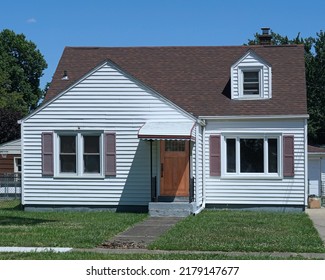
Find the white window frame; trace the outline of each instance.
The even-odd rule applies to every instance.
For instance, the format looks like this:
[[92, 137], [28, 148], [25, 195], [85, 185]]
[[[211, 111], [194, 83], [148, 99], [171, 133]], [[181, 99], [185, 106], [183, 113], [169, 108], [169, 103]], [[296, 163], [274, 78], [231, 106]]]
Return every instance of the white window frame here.
[[[238, 69], [239, 73], [238, 74], [239, 79], [238, 83], [239, 91], [239, 98], [242, 99], [252, 99], [250, 100], [259, 99], [264, 99], [264, 90], [263, 71], [263, 67], [262, 65], [260, 66], [253, 66], [247, 67], [239, 66]], [[258, 72], [259, 84], [259, 94], [244, 94], [244, 73], [246, 72]]]
[[[221, 160], [222, 158], [221, 167], [221, 178], [228, 179], [283, 179], [282, 164], [282, 135], [277, 133], [278, 134], [269, 133], [271, 134], [259, 133], [257, 134], [223, 134], [221, 142]], [[240, 173], [240, 139], [263, 139], [264, 143], [264, 172], [258, 173]], [[277, 139], [277, 149], [278, 153], [277, 162], [278, 171], [275, 173], [268, 173], [268, 139]], [[235, 152], [236, 164], [236, 172], [227, 172], [227, 139], [235, 139], [236, 153]]]
[[[20, 173], [22, 172], [18, 170], [18, 166], [17, 161], [19, 158], [21, 161], [21, 157], [14, 157], [14, 173]], [[22, 161], [20, 165], [21, 169], [22, 171]]]
[[[54, 171], [55, 177], [64, 178], [105, 178], [104, 173], [104, 148], [103, 141], [104, 137], [103, 131], [78, 131], [76, 132], [66, 131], [55, 132], [54, 143]], [[76, 173], [60, 172], [60, 136], [76, 136]], [[83, 160], [84, 154], [84, 136], [99, 136], [100, 161], [100, 173], [88, 173], [84, 172], [84, 164]]]

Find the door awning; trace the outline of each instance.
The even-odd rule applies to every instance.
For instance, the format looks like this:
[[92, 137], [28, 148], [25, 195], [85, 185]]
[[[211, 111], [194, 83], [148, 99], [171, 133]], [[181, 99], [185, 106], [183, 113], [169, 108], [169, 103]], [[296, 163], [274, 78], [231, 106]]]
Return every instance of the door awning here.
[[193, 122], [146, 122], [140, 129], [138, 133], [138, 138], [146, 140], [190, 140], [195, 141], [194, 134], [193, 136], [193, 131], [195, 123]]

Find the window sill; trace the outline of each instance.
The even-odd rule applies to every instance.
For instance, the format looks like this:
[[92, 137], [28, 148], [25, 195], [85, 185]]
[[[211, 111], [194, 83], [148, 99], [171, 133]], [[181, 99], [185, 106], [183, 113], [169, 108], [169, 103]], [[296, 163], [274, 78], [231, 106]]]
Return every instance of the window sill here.
[[254, 95], [242, 96], [242, 95], [238, 97], [237, 100], [265, 100], [270, 99], [259, 95], [257, 96], [258, 95]]
[[57, 179], [88, 179], [92, 179], [101, 180], [105, 179], [105, 176], [101, 175], [91, 175], [85, 174], [81, 175], [73, 174], [59, 174], [55, 176], [52, 178]]
[[225, 174], [221, 176], [220, 179], [225, 180], [282, 180], [283, 178], [283, 177], [276, 174], [275, 175], [271, 174], [244, 174]]

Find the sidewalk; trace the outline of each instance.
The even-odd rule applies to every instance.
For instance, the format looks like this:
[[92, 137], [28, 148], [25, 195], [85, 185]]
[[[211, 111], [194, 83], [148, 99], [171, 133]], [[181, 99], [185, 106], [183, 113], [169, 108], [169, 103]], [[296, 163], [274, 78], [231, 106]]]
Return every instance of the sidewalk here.
[[325, 208], [321, 208], [319, 209], [306, 209], [306, 213], [308, 214], [310, 218], [313, 222], [314, 226], [317, 230], [324, 244], [325, 244]]

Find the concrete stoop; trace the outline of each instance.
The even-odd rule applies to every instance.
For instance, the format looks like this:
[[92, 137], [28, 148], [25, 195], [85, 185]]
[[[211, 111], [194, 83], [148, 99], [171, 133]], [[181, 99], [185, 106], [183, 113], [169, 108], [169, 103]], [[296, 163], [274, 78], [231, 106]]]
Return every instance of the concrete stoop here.
[[195, 207], [195, 203], [181, 202], [150, 202], [149, 205], [149, 215], [152, 217], [186, 217], [190, 215], [194, 212]]

